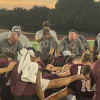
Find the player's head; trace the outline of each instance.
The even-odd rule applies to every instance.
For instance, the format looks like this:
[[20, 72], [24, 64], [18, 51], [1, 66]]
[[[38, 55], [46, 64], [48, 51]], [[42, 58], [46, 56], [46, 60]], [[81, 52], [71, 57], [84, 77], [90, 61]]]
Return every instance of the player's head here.
[[81, 58], [83, 64], [87, 64], [86, 63], [90, 65], [93, 61], [93, 58], [91, 54], [89, 53], [84, 53]]
[[42, 69], [42, 76], [49, 74], [50, 74], [49, 70], [46, 69]]
[[70, 30], [68, 36], [70, 42], [74, 42], [75, 41], [77, 36], [76, 35], [76, 31], [74, 30]]
[[98, 56], [96, 55], [94, 56], [93, 57], [93, 62], [97, 61], [98, 60]]
[[7, 56], [4, 54], [0, 54], [0, 59], [3, 60], [8, 60]]
[[18, 36], [16, 32], [12, 32], [10, 33], [9, 33], [8, 37], [7, 41], [8, 39], [9, 44], [13, 46], [17, 44], [18, 40]]
[[49, 39], [51, 35], [50, 36], [50, 31], [47, 29], [43, 29], [43, 38], [45, 39]]
[[76, 64], [82, 64], [81, 58], [82, 54], [76, 54], [73, 58], [72, 62]]
[[45, 55], [45, 62], [48, 64], [53, 64], [54, 62], [54, 56], [53, 55], [48, 53], [48, 54]]
[[32, 47], [28, 47], [27, 49], [29, 53], [30, 51], [30, 58], [31, 62], [35, 62], [36, 60], [36, 50]]
[[36, 50], [36, 61], [39, 61], [41, 56], [41, 55], [40, 51]]
[[65, 64], [69, 63], [67, 62], [72, 62], [73, 60], [73, 56], [68, 57], [65, 61]]
[[7, 56], [8, 60], [9, 61], [13, 61], [15, 57], [13, 53], [9, 52], [7, 52], [3, 53]]
[[47, 29], [50, 30], [51, 25], [49, 21], [45, 21], [45, 23], [44, 21], [42, 25], [43, 29]]
[[82, 73], [85, 77], [86, 80], [88, 80], [90, 75], [90, 65], [85, 65], [82, 69]]
[[54, 65], [54, 67], [63, 67], [64, 65], [64, 63], [60, 61], [56, 61]]

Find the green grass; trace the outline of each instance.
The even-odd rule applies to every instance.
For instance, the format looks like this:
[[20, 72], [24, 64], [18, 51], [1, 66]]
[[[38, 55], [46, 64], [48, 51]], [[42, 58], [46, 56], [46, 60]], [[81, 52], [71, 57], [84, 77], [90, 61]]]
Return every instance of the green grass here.
[[[33, 46], [37, 51], [38, 48], [38, 43], [34, 40], [32, 40], [30, 41]], [[95, 41], [88, 41], [91, 47], [93, 48], [93, 42]], [[61, 42], [59, 41], [58, 41], [59, 43]]]
[[93, 42], [95, 41], [88, 41], [91, 47], [93, 48]]

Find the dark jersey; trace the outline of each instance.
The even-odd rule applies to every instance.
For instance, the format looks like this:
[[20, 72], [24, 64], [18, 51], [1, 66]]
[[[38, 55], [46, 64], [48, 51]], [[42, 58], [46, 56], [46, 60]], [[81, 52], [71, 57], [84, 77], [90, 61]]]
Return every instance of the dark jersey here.
[[45, 63], [42, 61], [37, 61], [38, 65], [41, 66], [41, 70], [45, 68]]
[[91, 86], [94, 86], [95, 83], [95, 88], [94, 95], [92, 100], [100, 100], [100, 60], [99, 60], [95, 62], [90, 66], [91, 70], [90, 76]]
[[[44, 75], [43, 78], [45, 79], [54, 80], [52, 79], [57, 79], [59, 77], [55, 74], [46, 74], [48, 75]], [[53, 89], [46, 89], [44, 92], [45, 98], [46, 98], [52, 94], [54, 93]]]
[[21, 80], [22, 71], [19, 75], [18, 73], [17, 69], [18, 71], [18, 68], [19, 62], [18, 62], [13, 69], [11, 73], [11, 91], [15, 97], [25, 96], [29, 96], [34, 95], [36, 94], [35, 87], [35, 85], [33, 83], [29, 82], [25, 82]]
[[[79, 80], [75, 81], [68, 85], [68, 87], [72, 89], [74, 92], [74, 93], [77, 97], [81, 95], [83, 98], [92, 98], [93, 96], [93, 92], [91, 92], [87, 91], [87, 90], [83, 85], [83, 80]], [[81, 64], [74, 64], [72, 65], [71, 65], [69, 70], [70, 70], [72, 77], [73, 75], [77, 75], [81, 74], [83, 66], [85, 65]]]

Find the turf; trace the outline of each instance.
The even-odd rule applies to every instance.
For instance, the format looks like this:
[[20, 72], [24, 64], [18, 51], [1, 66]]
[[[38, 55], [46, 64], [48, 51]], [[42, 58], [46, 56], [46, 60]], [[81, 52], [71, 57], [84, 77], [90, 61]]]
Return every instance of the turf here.
[[[33, 46], [37, 51], [38, 48], [38, 43], [34, 40], [32, 40], [30, 41]], [[88, 41], [91, 47], [93, 48], [93, 42], [95, 41]], [[59, 42], [60, 44], [60, 41]]]

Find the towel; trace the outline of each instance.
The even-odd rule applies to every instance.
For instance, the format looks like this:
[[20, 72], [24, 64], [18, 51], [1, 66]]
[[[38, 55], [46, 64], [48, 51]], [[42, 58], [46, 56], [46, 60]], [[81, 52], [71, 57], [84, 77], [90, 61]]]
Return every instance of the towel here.
[[20, 51], [20, 52], [22, 56], [18, 67], [18, 73], [19, 75], [22, 70], [21, 80], [27, 82], [31, 82], [35, 84], [36, 83], [36, 79], [39, 65], [37, 64], [39, 63], [33, 62], [30, 61], [30, 56], [35, 57], [35, 55], [33, 51], [34, 50], [28, 50], [24, 48]]
[[65, 51], [63, 51], [63, 55], [66, 56], [68, 55], [71, 56], [71, 52], [67, 50]]

